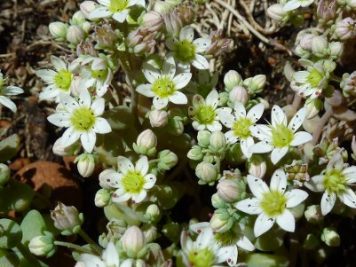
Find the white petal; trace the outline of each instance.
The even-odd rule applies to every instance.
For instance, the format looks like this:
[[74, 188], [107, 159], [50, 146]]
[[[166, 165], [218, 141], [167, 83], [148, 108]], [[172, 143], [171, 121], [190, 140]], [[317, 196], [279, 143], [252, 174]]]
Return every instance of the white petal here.
[[271, 229], [275, 221], [275, 219], [274, 218], [270, 218], [263, 213], [261, 213], [257, 218], [254, 225], [254, 233], [255, 237], [258, 237], [266, 232]]
[[303, 131], [302, 131], [295, 133], [292, 141], [290, 145], [293, 146], [298, 146], [306, 143], [312, 140], [313, 138], [311, 134], [307, 132]]
[[127, 158], [122, 156], [119, 156], [118, 159], [118, 168], [121, 173], [125, 174], [129, 171], [133, 171], [134, 170], [134, 166], [131, 161]]
[[272, 124], [273, 126], [280, 125], [280, 124], [283, 125], [287, 126], [287, 118], [284, 112], [279, 106], [275, 105], [274, 105], [272, 109], [272, 116], [271, 114]]
[[75, 131], [73, 127], [70, 127], [64, 132], [61, 138], [62, 140], [62, 144], [67, 147], [71, 145], [75, 142], [80, 138], [80, 133], [76, 131]]
[[352, 208], [356, 208], [356, 196], [354, 192], [351, 188], [347, 188], [345, 192], [342, 194], [338, 196], [341, 201], [346, 205]]
[[300, 7], [300, 1], [296, 0], [291, 0], [287, 2], [283, 7], [283, 11], [287, 12], [290, 11], [294, 10]]
[[256, 198], [249, 198], [238, 202], [238, 203], [235, 204], [236, 209], [240, 210], [248, 214], [254, 215], [262, 213], [262, 210], [260, 206], [260, 201]]
[[211, 44], [211, 40], [206, 38], [199, 38], [195, 40], [194, 39], [193, 43], [196, 47], [196, 52], [199, 53], [205, 52], [210, 46]]
[[169, 97], [169, 101], [170, 101], [175, 104], [181, 105], [189, 103], [188, 102], [188, 100], [185, 94], [181, 92], [177, 91], [173, 95]]
[[231, 144], [235, 144], [238, 140], [238, 139], [234, 134], [232, 130], [229, 131], [225, 133], [225, 137], [228, 143]]
[[54, 77], [56, 74], [56, 72], [52, 70], [46, 69], [42, 69], [37, 71], [36, 70], [36, 75], [42, 79], [42, 80], [48, 84], [54, 83], [53, 82]]
[[288, 129], [289, 128], [294, 132], [296, 132], [300, 127], [304, 121], [306, 114], [306, 108], [301, 108], [293, 117], [288, 125]]
[[8, 86], [4, 88], [2, 93], [5, 95], [11, 96], [16, 95], [22, 94], [25, 91], [21, 88], [16, 86]]
[[72, 111], [80, 106], [78, 104], [75, 100], [75, 99], [68, 95], [63, 95], [63, 94], [59, 97], [61, 97], [60, 102], [64, 107], [65, 109], [69, 111]]
[[104, 99], [100, 97], [101, 98], [96, 98], [93, 102], [91, 106], [91, 108], [96, 116], [99, 116], [103, 114], [105, 109], [105, 101]]
[[148, 193], [144, 190], [143, 189], [140, 193], [132, 196], [132, 200], [136, 202], [136, 203], [140, 203], [141, 202], [146, 198], [147, 194]]
[[40, 101], [45, 100], [51, 100], [57, 97], [57, 96], [61, 93], [52, 86], [47, 86], [39, 95], [39, 97]]
[[247, 118], [251, 119], [254, 123], [258, 121], [262, 116], [264, 111], [264, 104], [261, 103], [256, 105], [249, 110], [247, 114]]
[[266, 141], [262, 141], [253, 145], [250, 150], [253, 153], [267, 153], [272, 151], [274, 147], [269, 143]]
[[143, 175], [147, 174], [149, 167], [149, 165], [148, 160], [146, 156], [142, 156], [136, 163], [135, 170], [139, 172]]
[[53, 114], [52, 114], [47, 118], [49, 122], [59, 127], [69, 127], [70, 125], [70, 114], [66, 112], [57, 112]]
[[144, 63], [143, 65], [143, 69], [142, 71], [144, 75], [148, 82], [152, 84], [153, 83], [160, 77], [160, 74], [158, 70], [151, 65], [147, 63]]
[[222, 129], [222, 125], [217, 121], [215, 121], [211, 124], [207, 125], [207, 129], [212, 132], [219, 131], [223, 130]]
[[111, 132], [112, 130], [110, 125], [106, 119], [99, 117], [97, 117], [93, 129], [95, 133], [104, 134]]
[[253, 195], [259, 199], [261, 199], [263, 195], [265, 192], [269, 192], [269, 189], [265, 182], [260, 178], [256, 177], [252, 175], [248, 175], [247, 178], [247, 180], [250, 190], [253, 194]]
[[261, 124], [256, 125], [252, 126], [251, 125], [250, 130], [252, 135], [260, 140], [271, 140], [272, 136], [271, 128], [269, 126]]
[[307, 80], [307, 76], [308, 78], [309, 72], [307, 71], [298, 71], [293, 74], [293, 78], [296, 82], [304, 84]]
[[287, 178], [285, 172], [281, 169], [277, 169], [273, 174], [270, 183], [270, 189], [274, 191], [285, 192], [287, 185]]
[[193, 28], [189, 26], [186, 26], [182, 28], [179, 35], [179, 39], [182, 40], [186, 40], [193, 41], [194, 37], [194, 32]]
[[231, 266], [235, 265], [237, 261], [238, 255], [238, 251], [236, 246], [234, 245], [230, 245], [232, 246], [227, 246], [219, 248], [216, 254], [216, 263], [221, 263], [226, 262]]
[[217, 91], [217, 90], [214, 89], [207, 95], [206, 100], [206, 104], [214, 107], [215, 108], [216, 108], [219, 102], [219, 95]]
[[204, 248], [208, 246], [213, 239], [213, 233], [211, 229], [212, 228], [207, 228], [199, 234], [196, 240], [196, 244], [197, 244], [199, 248]]
[[111, 242], [109, 242], [106, 248], [103, 252], [102, 257], [105, 262], [107, 266], [115, 267], [119, 267], [119, 258], [115, 245]]
[[287, 153], [288, 151], [288, 147], [283, 147], [281, 148], [274, 148], [271, 154], [271, 160], [273, 164], [277, 164]]
[[199, 54], [196, 54], [195, 58], [192, 63], [192, 65], [196, 68], [201, 70], [208, 69], [209, 67], [209, 61], [203, 56]]
[[176, 72], [176, 65], [174, 59], [175, 58], [171, 55], [169, 55], [167, 59], [164, 61], [162, 73], [163, 75], [167, 75], [168, 77], [173, 78]]
[[123, 261], [120, 265], [120, 267], [133, 267], [135, 263], [135, 260], [133, 259], [127, 259]]
[[350, 167], [346, 168], [341, 172], [345, 175], [346, 179], [346, 181], [349, 185], [350, 184], [356, 183], [356, 166], [352, 166]]
[[181, 73], [179, 74], [173, 78], [173, 81], [175, 84], [176, 89], [181, 89], [185, 87], [190, 81], [192, 77], [192, 74], [190, 73]]
[[156, 181], [156, 176], [152, 174], [149, 174], [145, 175], [145, 183], [143, 187], [145, 189], [150, 189], [155, 185]]
[[298, 189], [292, 189], [292, 190], [285, 193], [285, 197], [287, 198], [286, 208], [291, 208], [295, 207], [301, 203], [308, 197], [308, 193], [302, 190]]
[[321, 204], [321, 209], [322, 215], [326, 215], [331, 211], [335, 204], [336, 200], [336, 194], [334, 193], [323, 192], [325, 193], [322, 195]]
[[147, 97], [153, 97], [154, 95], [154, 93], [152, 91], [152, 85], [150, 84], [142, 84], [140, 85], [136, 88], [136, 90], [137, 92]]
[[109, 6], [110, 4], [110, 0], [98, 0], [98, 3], [104, 6]]
[[240, 147], [242, 152], [246, 158], [250, 158], [252, 156], [252, 152], [251, 149], [254, 144], [254, 141], [252, 137], [249, 137], [245, 140], [240, 140]]
[[117, 188], [119, 184], [119, 180], [120, 180], [122, 176], [123, 175], [119, 173], [112, 169], [106, 169], [99, 174], [99, 185], [103, 188], [109, 189], [112, 188]]
[[235, 121], [235, 120], [234, 116], [230, 113], [224, 112], [220, 112], [218, 113], [219, 119], [226, 127], [231, 129]]
[[121, 194], [120, 195], [118, 189], [112, 196], [112, 201], [118, 203], [125, 202], [130, 199], [131, 195], [127, 193]]
[[79, 104], [83, 106], [90, 107], [91, 105], [91, 96], [89, 92], [87, 91], [89, 90], [84, 90], [80, 93], [79, 98]]
[[255, 247], [249, 239], [245, 236], [244, 236], [238, 240], [236, 244], [238, 247], [243, 249], [247, 251], [252, 251], [256, 248]]
[[286, 208], [282, 215], [278, 216], [276, 219], [277, 224], [284, 230], [290, 232], [294, 232], [295, 228], [295, 219], [292, 213], [287, 209]]
[[237, 102], [236, 104], [235, 102], [234, 109], [234, 113], [236, 117], [236, 118], [245, 117], [246, 117], [246, 110], [243, 104], [239, 102]]
[[201, 222], [199, 223], [191, 224], [189, 227], [190, 230], [196, 233], [199, 233], [207, 228], [211, 227], [209, 222]]
[[122, 23], [125, 21], [128, 15], [129, 11], [126, 9], [120, 12], [114, 13], [113, 18], [114, 19], [119, 22]]
[[16, 104], [11, 100], [7, 97], [3, 96], [0, 96], [0, 103], [11, 110], [12, 112], [16, 112], [17, 110]]
[[59, 71], [65, 69], [67, 69], [66, 63], [61, 59], [60, 58], [55, 56], [51, 56], [51, 62], [56, 70]]
[[316, 175], [318, 176], [313, 176], [310, 181], [305, 183], [305, 186], [310, 190], [314, 192], [323, 192], [324, 190], [323, 182], [324, 178], [324, 176], [322, 175]]
[[88, 131], [90, 132], [86, 132], [82, 133], [80, 138], [84, 149], [87, 151], [85, 152], [91, 153], [95, 145], [96, 141], [96, 133], [93, 131]]
[[164, 98], [154, 97], [153, 100], [153, 104], [156, 109], [161, 109], [165, 108], [168, 104], [168, 98]]

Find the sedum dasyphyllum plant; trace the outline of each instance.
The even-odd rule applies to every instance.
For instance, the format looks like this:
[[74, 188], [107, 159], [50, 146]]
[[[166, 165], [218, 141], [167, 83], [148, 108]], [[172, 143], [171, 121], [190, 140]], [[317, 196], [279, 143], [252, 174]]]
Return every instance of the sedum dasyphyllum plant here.
[[[98, 189], [93, 200], [98, 208], [102, 208], [105, 225], [96, 241], [83, 230], [84, 215], [75, 208], [60, 203], [50, 214], [55, 228], [49, 228], [39, 212], [31, 211], [23, 221], [41, 221], [40, 226], [22, 241], [31, 253], [23, 253], [27, 261], [45, 266], [40, 257], [51, 257], [61, 245], [71, 250], [77, 267], [172, 266], [206, 267], [223, 266], [297, 266], [306, 261], [322, 263], [331, 247], [338, 247], [342, 241], [337, 230], [339, 220], [355, 216], [356, 196], [353, 189], [356, 182], [356, 146], [352, 124], [355, 120], [356, 73], [342, 73], [340, 62], [346, 43], [356, 36], [355, 17], [356, 2], [340, 0], [284, 0], [270, 6], [267, 13], [281, 27], [288, 25], [302, 25], [303, 14], [308, 11], [314, 18], [311, 27], [300, 30], [296, 37], [293, 51], [300, 64], [293, 69], [292, 64], [286, 63], [285, 74], [295, 95], [292, 105], [285, 102], [269, 103], [263, 98], [263, 92], [268, 90], [268, 77], [263, 74], [243, 78], [236, 70], [219, 70], [212, 60], [234, 49], [232, 40], [223, 37], [220, 31], [206, 33], [198, 30], [195, 18], [198, 4], [205, 1], [180, 1], [99, 0], [83, 2], [68, 23], [52, 22], [48, 28], [55, 40], [71, 48], [72, 54], [51, 57], [48, 68], [36, 70], [44, 85], [38, 98], [56, 107], [47, 120], [63, 132], [52, 147], [56, 155], [75, 155], [78, 172], [83, 176], [97, 181]], [[14, 111], [16, 106], [6, 97], [23, 92], [18, 87], [5, 86], [2, 78], [0, 103]], [[69, 242], [63, 237], [80, 235], [86, 244]], [[8, 177], [8, 168], [3, 164], [1, 177]], [[26, 247], [8, 247], [18, 254]], [[10, 234], [12, 230], [4, 220], [3, 227]], [[344, 144], [351, 143], [351, 150]], [[2, 190], [11, 190], [2, 185]]]

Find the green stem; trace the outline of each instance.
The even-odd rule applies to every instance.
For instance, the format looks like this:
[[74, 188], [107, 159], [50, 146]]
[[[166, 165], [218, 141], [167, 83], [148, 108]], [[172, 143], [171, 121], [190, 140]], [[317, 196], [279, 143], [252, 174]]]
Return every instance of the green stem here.
[[54, 244], [57, 246], [65, 247], [66, 248], [77, 251], [77, 252], [86, 253], [92, 254], [92, 251], [86, 248], [84, 248], [78, 245], [73, 244], [68, 242], [58, 241], [54, 241]]
[[102, 250], [96, 243], [95, 241], [91, 239], [89, 235], [81, 229], [78, 234], [82, 237], [84, 241], [85, 241], [89, 244], [93, 246], [94, 250], [99, 254], [101, 254]]

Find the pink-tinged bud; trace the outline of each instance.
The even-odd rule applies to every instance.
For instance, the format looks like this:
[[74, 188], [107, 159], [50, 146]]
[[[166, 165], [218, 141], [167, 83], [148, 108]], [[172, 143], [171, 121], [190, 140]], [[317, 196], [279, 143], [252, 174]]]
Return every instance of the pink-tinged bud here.
[[240, 86], [236, 86], [230, 91], [229, 96], [229, 100], [234, 103], [239, 102], [243, 104], [246, 104], [249, 98], [248, 92], [247, 91], [244, 87]]
[[217, 193], [220, 198], [227, 202], [234, 202], [238, 200], [240, 196], [239, 197], [240, 188], [235, 180], [229, 179], [221, 179], [218, 184], [217, 187]]
[[286, 17], [287, 13], [283, 8], [283, 5], [281, 4], [274, 4], [270, 6], [269, 6], [267, 10], [267, 15], [272, 19], [278, 22], [280, 22]]
[[312, 41], [315, 36], [314, 34], [304, 34], [300, 39], [299, 43], [300, 47], [306, 50], [311, 50], [312, 48]]
[[351, 95], [355, 96], [356, 94], [356, 71], [355, 71], [350, 74], [347, 73], [343, 74], [341, 84], [340, 82], [340, 87], [341, 87], [345, 96], [348, 97]]
[[63, 235], [69, 235], [74, 233], [78, 233], [79, 230], [83, 221], [83, 215], [79, 213], [75, 206], [67, 206], [60, 202], [58, 204], [52, 212], [51, 210], [51, 217], [54, 223], [54, 226], [59, 230], [61, 230]]
[[80, 43], [84, 38], [84, 32], [79, 26], [75, 25], [71, 25], [68, 29], [66, 37], [68, 42], [69, 42], [74, 45], [76, 45]]
[[267, 165], [266, 162], [259, 157], [255, 157], [255, 159], [254, 161], [253, 159], [249, 165], [248, 173], [252, 175], [261, 178], [263, 178], [266, 173], [267, 169]]
[[130, 226], [125, 232], [121, 239], [122, 245], [122, 246], [124, 250], [130, 258], [135, 258], [136, 256], [144, 246], [145, 245], [145, 241], [143, 231], [142, 233], [141, 229], [136, 226]]
[[333, 19], [336, 16], [337, 0], [320, 0], [318, 4], [317, 11], [317, 13], [318, 17], [326, 21]]
[[87, 19], [89, 18], [89, 14], [96, 8], [96, 3], [93, 1], [85, 1], [80, 4], [80, 10]]
[[351, 17], [347, 17], [347, 18], [337, 22], [335, 26], [335, 35], [342, 40], [350, 39], [351, 38], [355, 36], [355, 19], [354, 21]]
[[156, 31], [160, 30], [163, 25], [163, 18], [160, 13], [159, 13], [155, 11], [148, 11], [143, 17], [143, 27], [150, 29], [152, 31]]
[[149, 117], [150, 123], [152, 127], [162, 127], [166, 125], [168, 121], [168, 114], [166, 111], [162, 110], [153, 110], [149, 112]]

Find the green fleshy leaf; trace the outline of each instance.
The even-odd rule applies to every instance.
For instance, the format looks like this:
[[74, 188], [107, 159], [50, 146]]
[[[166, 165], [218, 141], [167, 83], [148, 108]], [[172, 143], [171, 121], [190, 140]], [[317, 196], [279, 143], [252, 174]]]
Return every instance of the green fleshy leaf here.
[[31, 239], [37, 236], [42, 235], [44, 230], [46, 230], [46, 224], [44, 219], [40, 213], [36, 210], [30, 210], [26, 215], [22, 221], [21, 225], [20, 225], [23, 232], [22, 243], [26, 245], [30, 242]]
[[11, 185], [5, 188], [4, 189], [2, 193], [7, 196], [4, 200], [3, 200], [8, 210], [14, 210], [18, 212], [22, 212], [26, 210], [30, 207], [34, 194], [34, 192], [30, 186], [26, 184], [25, 184], [12, 180]]
[[16, 246], [16, 244], [20, 242], [22, 237], [22, 232], [20, 226], [15, 222], [11, 220], [7, 219], [0, 219], [0, 232], [1, 230], [0, 239], [0, 248], [7, 249], [8, 249], [12, 248]]
[[19, 266], [19, 260], [15, 253], [12, 253], [14, 252], [8, 250], [0, 249], [0, 266], [3, 267], [15, 267]]
[[246, 263], [248, 267], [262, 267], [260, 266], [267, 267], [287, 267], [289, 266], [289, 262], [287, 258], [285, 256], [281, 255], [266, 254], [258, 253], [251, 253], [253, 254], [249, 254], [246, 258]]
[[18, 135], [16, 134], [14, 134], [10, 136], [1, 141], [0, 142], [0, 162], [5, 162], [9, 160], [16, 155], [19, 149], [20, 145], [20, 139]]

